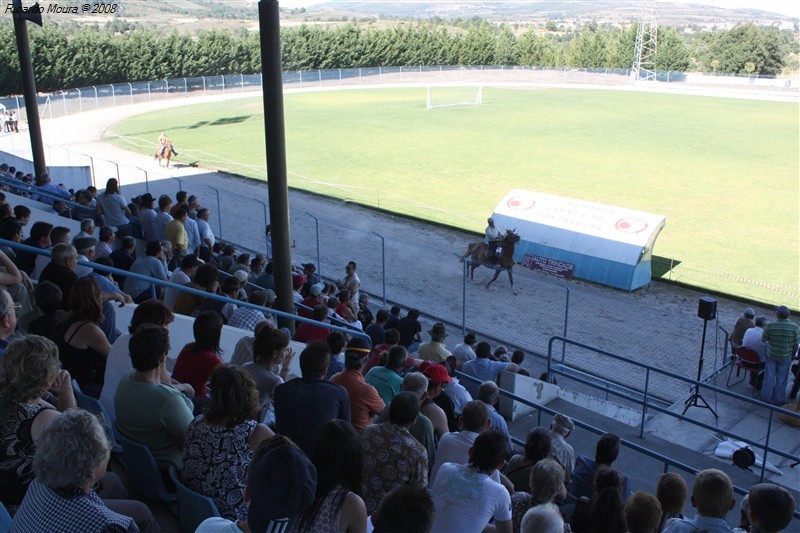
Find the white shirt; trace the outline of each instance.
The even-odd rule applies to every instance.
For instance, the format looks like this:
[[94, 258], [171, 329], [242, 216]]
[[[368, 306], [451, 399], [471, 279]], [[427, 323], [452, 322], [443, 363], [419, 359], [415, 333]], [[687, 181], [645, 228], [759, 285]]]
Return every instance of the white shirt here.
[[140, 212], [138, 217], [143, 231], [144, 240], [148, 242], [156, 240], [159, 240], [158, 228], [156, 222], [156, 212], [152, 209], [142, 209]]
[[156, 216], [156, 224], [158, 236], [158, 240], [162, 241], [166, 239], [166, 225], [173, 220], [173, 217], [167, 212], [160, 211]]
[[762, 341], [763, 328], [757, 327], [747, 329], [743, 337], [742, 346], [743, 346], [757, 353], [762, 362], [766, 360], [766, 351], [767, 343]]
[[[184, 285], [190, 282], [192, 279], [179, 268], [177, 268], [169, 279], [170, 282], [180, 285]], [[166, 289], [163, 301], [166, 306], [172, 309], [174, 306], [180, 291], [170, 287]]]
[[453, 377], [451, 383], [444, 389], [444, 393], [448, 395], [453, 402], [454, 406], [454, 412], [458, 417], [462, 414], [464, 405], [472, 400], [473, 398], [463, 385], [461, 385], [456, 377]]
[[238, 527], [236, 522], [220, 517], [213, 517], [205, 520], [199, 525], [195, 531], [195, 533], [242, 533], [243, 531]]
[[[433, 486], [437, 472], [444, 463], [467, 464], [469, 459], [469, 451], [478, 435], [479, 434], [465, 429], [460, 432], [448, 433], [443, 435], [439, 441], [436, 452], [436, 458], [429, 479], [429, 485]], [[500, 483], [500, 473], [496, 469], [490, 477], [495, 481]]]
[[204, 246], [206, 245], [205, 241], [209, 240], [212, 247], [215, 242], [215, 238], [213, 233], [208, 223], [204, 220], [198, 217], [196, 220], [200, 236]]
[[450, 463], [445, 463], [440, 467], [436, 480], [431, 487], [431, 494], [436, 511], [431, 533], [472, 532], [482, 532], [493, 517], [495, 521], [505, 522], [512, 519], [511, 500], [507, 489], [486, 475], [467, 466]]
[[187, 250], [187, 254], [193, 254], [202, 242], [197, 222], [193, 219], [187, 216], [186, 220], [184, 222], [184, 228], [187, 234], [188, 241]]
[[109, 352], [106, 363], [103, 388], [99, 399], [107, 411], [112, 423], [115, 421], [115, 406], [114, 399], [119, 383], [124, 375], [133, 369], [128, 346], [131, 335], [127, 333], [119, 336], [113, 344]]
[[452, 353], [452, 354], [462, 365], [469, 361], [476, 359], [476, 355], [472, 347], [466, 343], [463, 343], [456, 345]]

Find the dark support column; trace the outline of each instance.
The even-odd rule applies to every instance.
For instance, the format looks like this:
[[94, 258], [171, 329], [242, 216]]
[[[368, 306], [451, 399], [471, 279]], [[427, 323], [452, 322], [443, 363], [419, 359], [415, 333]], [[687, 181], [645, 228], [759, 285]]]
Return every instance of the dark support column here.
[[21, 71], [21, 79], [23, 86], [23, 92], [32, 151], [33, 163], [36, 177], [46, 172], [46, 166], [39, 117], [36, 89], [26, 24], [28, 20], [42, 26], [42, 20], [38, 4], [29, 7], [29, 11], [23, 13], [21, 0], [13, 0], [14, 13], [13, 17], [17, 47]]
[[[279, 3], [275, 0], [260, 0], [258, 4], [262, 71], [263, 104], [264, 108], [268, 187], [274, 271], [277, 298], [275, 308], [288, 313], [294, 313], [291, 261], [291, 242], [288, 203], [288, 189], [286, 163], [282, 75], [279, 17]], [[294, 320], [279, 319], [279, 326], [294, 329]]]

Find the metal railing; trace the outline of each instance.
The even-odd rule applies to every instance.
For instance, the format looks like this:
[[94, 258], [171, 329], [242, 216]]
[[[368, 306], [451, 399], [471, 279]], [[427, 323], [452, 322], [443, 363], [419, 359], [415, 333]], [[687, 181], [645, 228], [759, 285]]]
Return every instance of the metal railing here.
[[[555, 343], [569, 344], [642, 369], [646, 372], [644, 393], [641, 399], [624, 391], [613, 388], [605, 388], [607, 393], [637, 404], [642, 407], [639, 437], [643, 438], [646, 419], [648, 409], [662, 413], [710, 431], [738, 440], [763, 451], [763, 462], [760, 474], [760, 481], [764, 480], [768, 453], [771, 453], [793, 461], [800, 461], [800, 457], [769, 446], [775, 413], [800, 418], [800, 413], [794, 412], [753, 399], [710, 384], [692, 379], [605, 351], [571, 339], [555, 336], [550, 339], [548, 346], [548, 381], [555, 374], [564, 376], [590, 387], [601, 388], [596, 381], [605, 381], [600, 378], [589, 380], [576, 375], [568, 370], [566, 365], [553, 363], [553, 348]], [[696, 390], [701, 389], [726, 396], [745, 403], [767, 409], [769, 413], [767, 429], [763, 444], [740, 435], [671, 411], [651, 401], [649, 397], [650, 374], [662, 375], [681, 382]]]
[[[636, 453], [653, 459], [663, 464], [663, 472], [668, 472], [670, 467], [674, 467], [695, 476], [701, 470], [644, 447], [626, 439], [620, 439], [620, 445]], [[500, 388], [500, 395], [532, 408], [537, 411], [537, 425], [542, 427], [542, 413], [554, 416], [560, 412]], [[604, 435], [606, 431], [572, 417], [575, 426], [597, 435]], [[456, 371], [459, 380], [466, 380], [479, 385], [482, 381], [469, 375]], [[734, 491], [741, 495], [749, 494], [749, 489], [734, 485]], [[511, 438], [515, 444], [524, 445], [524, 442], [517, 438]], [[795, 511], [793, 515], [796, 520], [800, 520], [800, 509]], [[799, 416], [795, 413], [778, 409], [778, 410]], [[763, 482], [763, 469], [761, 480]]]

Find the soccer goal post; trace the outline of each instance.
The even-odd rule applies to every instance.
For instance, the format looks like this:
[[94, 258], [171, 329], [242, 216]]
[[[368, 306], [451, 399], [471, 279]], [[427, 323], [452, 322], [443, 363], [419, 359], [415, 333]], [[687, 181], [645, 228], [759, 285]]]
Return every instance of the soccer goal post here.
[[428, 110], [437, 108], [457, 106], [481, 105], [483, 101], [482, 86], [472, 86], [442, 87], [429, 85], [427, 88], [427, 104], [426, 106]]

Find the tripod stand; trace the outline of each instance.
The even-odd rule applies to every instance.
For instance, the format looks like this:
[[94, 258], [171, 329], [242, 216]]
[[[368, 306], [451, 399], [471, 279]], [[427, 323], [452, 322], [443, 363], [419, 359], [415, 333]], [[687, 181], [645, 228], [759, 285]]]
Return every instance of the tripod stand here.
[[[709, 405], [700, 392], [700, 388], [699, 384], [694, 386], [694, 390], [690, 396], [685, 402], [685, 407], [682, 413], [683, 416], [690, 407], [699, 407], [708, 409], [714, 416], [717, 421], [718, 416], [714, 409]], [[704, 361], [704, 350], [706, 337], [708, 318], [704, 318], [703, 332], [696, 381], [700, 382]]]

